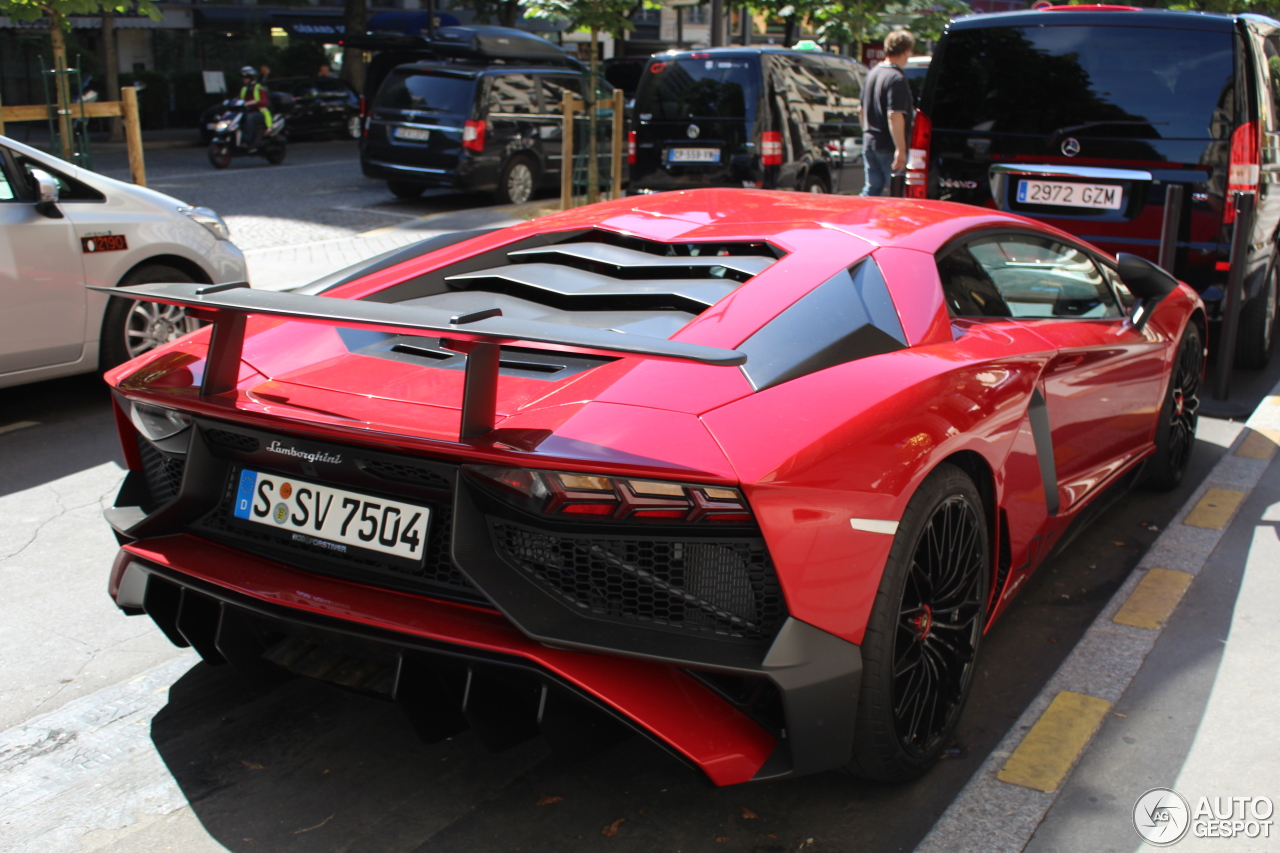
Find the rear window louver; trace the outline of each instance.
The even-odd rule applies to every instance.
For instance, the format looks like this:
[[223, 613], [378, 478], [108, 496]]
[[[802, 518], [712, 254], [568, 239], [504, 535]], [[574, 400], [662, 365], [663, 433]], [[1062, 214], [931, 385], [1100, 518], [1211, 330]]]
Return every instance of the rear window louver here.
[[676, 310], [697, 314], [719, 301], [745, 282], [769, 267], [777, 257], [767, 244], [663, 244], [599, 232], [587, 232], [560, 244], [515, 249], [506, 253], [507, 263], [445, 277], [451, 288], [497, 292], [567, 311], [648, 310]]

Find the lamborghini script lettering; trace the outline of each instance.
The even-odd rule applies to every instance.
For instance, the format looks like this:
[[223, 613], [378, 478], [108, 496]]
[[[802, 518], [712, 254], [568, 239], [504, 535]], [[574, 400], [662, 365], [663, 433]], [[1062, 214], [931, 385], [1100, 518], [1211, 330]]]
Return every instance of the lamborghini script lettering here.
[[305, 459], [311, 463], [320, 462], [335, 464], [340, 463], [342, 459], [341, 454], [332, 455], [322, 451], [310, 452], [301, 451], [292, 446], [286, 447], [282, 446], [279, 441], [274, 441], [265, 449], [269, 452]]

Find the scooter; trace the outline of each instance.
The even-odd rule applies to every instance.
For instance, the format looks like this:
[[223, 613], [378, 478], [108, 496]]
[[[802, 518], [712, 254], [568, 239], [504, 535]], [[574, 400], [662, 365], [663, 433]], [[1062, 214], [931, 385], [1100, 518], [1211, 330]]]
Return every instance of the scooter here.
[[278, 164], [284, 161], [286, 153], [285, 118], [283, 114], [273, 114], [272, 124], [264, 133], [258, 146], [251, 150], [245, 146], [241, 131], [245, 113], [243, 100], [232, 99], [224, 102], [222, 111], [215, 116], [213, 137], [208, 150], [208, 156], [211, 164], [218, 169], [227, 168], [235, 156], [262, 155], [270, 164]]

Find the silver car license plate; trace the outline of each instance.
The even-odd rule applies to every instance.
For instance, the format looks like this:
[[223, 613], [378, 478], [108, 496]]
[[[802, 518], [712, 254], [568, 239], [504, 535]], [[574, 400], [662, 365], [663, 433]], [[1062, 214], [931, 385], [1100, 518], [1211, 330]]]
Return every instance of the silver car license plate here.
[[1122, 205], [1122, 187], [1114, 185], [1100, 185], [1023, 179], [1018, 182], [1017, 201], [1022, 204], [1028, 204], [1097, 209], [1119, 210]]
[[294, 540], [344, 553], [351, 547], [371, 550], [418, 562], [424, 556], [430, 508], [366, 495], [279, 475], [245, 469], [241, 472], [233, 514], [237, 518], [290, 533]]
[[430, 137], [430, 131], [426, 129], [407, 127], [396, 127], [394, 130], [394, 136], [398, 139], [413, 141], [428, 141]]
[[672, 163], [720, 163], [720, 150], [715, 148], [699, 147], [697, 148], [672, 148], [668, 150], [668, 161]]

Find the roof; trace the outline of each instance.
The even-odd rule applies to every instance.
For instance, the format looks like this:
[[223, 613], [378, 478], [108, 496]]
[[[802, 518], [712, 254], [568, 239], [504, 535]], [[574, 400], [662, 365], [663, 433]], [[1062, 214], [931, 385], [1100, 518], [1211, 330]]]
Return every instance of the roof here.
[[524, 73], [557, 73], [575, 75], [580, 75], [584, 72], [572, 66], [562, 65], [532, 63], [528, 64], [512, 62], [507, 64], [495, 64], [491, 61], [439, 61], [426, 60], [396, 65], [394, 71], [408, 70], [434, 73], [441, 72], [460, 77], [473, 78], [487, 74]]
[[748, 46], [736, 46], [665, 51], [653, 56], [680, 56], [701, 55], [732, 56], [771, 54], [781, 54], [797, 56], [813, 56], [818, 55], [848, 61], [860, 65], [854, 58], [837, 54], [810, 50], [797, 50], [775, 45], [750, 45]]
[[965, 16], [951, 21], [948, 30], [982, 29], [1001, 26], [1017, 27], [1028, 26], [1095, 25], [1182, 29], [1195, 29], [1217, 32], [1232, 32], [1236, 16], [1211, 13], [1176, 11], [1164, 9], [1145, 9], [1137, 11], [1102, 10], [1087, 10], [1083, 7], [1074, 7], [1068, 11], [1030, 10]]

